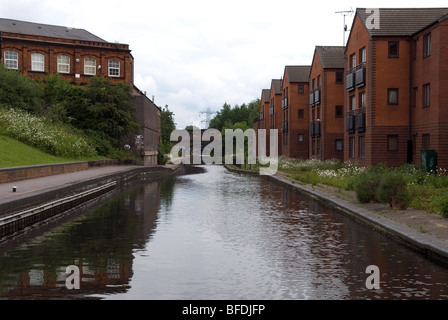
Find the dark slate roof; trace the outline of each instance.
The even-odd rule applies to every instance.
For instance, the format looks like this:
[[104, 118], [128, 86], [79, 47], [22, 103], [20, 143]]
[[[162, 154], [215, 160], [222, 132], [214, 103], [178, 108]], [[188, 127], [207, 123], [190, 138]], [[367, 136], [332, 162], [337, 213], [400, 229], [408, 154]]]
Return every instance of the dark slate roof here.
[[83, 29], [79, 29], [45, 24], [22, 21], [9, 19], [0, 18], [0, 31], [5, 32], [15, 33], [28, 35], [50, 37], [62, 38], [66, 39], [87, 41], [102, 42], [108, 42], [102, 39]]
[[[375, 29], [368, 29], [372, 36], [411, 36], [436, 22], [446, 19], [448, 14], [448, 8], [379, 8], [379, 28]], [[367, 27], [367, 22], [370, 22], [372, 13], [371, 9], [361, 8], [357, 8], [357, 13]]]
[[285, 73], [287, 74], [289, 82], [291, 83], [304, 82], [309, 82], [309, 75], [311, 68], [311, 66], [285, 66]]
[[282, 94], [282, 89], [281, 91], [282, 85], [282, 80], [280, 79], [272, 79], [271, 85], [271, 89], [273, 88], [274, 90], [274, 94]]
[[269, 102], [270, 98], [270, 89], [262, 89], [262, 98], [263, 102]]
[[316, 46], [316, 51], [324, 69], [328, 68], [329, 69], [336, 69], [345, 67], [345, 62], [344, 58], [345, 46]]

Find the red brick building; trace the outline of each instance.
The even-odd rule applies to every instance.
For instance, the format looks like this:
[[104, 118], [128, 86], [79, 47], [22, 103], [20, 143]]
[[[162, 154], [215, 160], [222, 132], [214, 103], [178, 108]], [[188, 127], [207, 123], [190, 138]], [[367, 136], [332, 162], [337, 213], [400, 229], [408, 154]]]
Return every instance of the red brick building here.
[[[254, 123], [254, 128], [256, 131], [259, 129], [265, 130], [266, 134], [266, 155], [269, 156], [270, 152], [269, 153], [270, 147], [270, 113], [269, 115], [270, 109], [270, 97], [271, 89], [262, 89], [261, 97], [260, 102], [260, 117], [258, 121]], [[257, 141], [257, 151], [258, 149], [258, 139]]]
[[358, 7], [352, 26], [345, 53], [346, 64], [345, 93], [346, 120], [344, 139], [344, 159], [352, 161], [364, 166], [369, 166], [384, 163], [390, 166], [398, 166], [409, 162], [420, 163], [420, 148], [436, 150], [438, 165], [447, 167], [448, 155], [446, 138], [447, 130], [447, 109], [446, 94], [447, 74], [442, 71], [447, 69], [447, 20], [448, 8], [365, 9]]
[[344, 55], [345, 47], [341, 46], [316, 46], [314, 54], [310, 74], [309, 113], [310, 117], [309, 130], [310, 128], [309, 151], [310, 157], [322, 160], [331, 159], [344, 160], [343, 146], [344, 132], [344, 70], [345, 64]]
[[300, 158], [307, 159], [309, 156], [309, 103], [308, 99], [310, 66], [285, 66], [283, 75], [281, 91], [282, 95], [282, 108], [281, 112], [282, 116], [282, 138], [281, 142], [282, 148], [282, 155], [292, 158]]
[[159, 140], [153, 132], [158, 130], [160, 133], [160, 109], [139, 90], [134, 85], [134, 59], [128, 44], [110, 43], [85, 30], [52, 25], [7, 19], [0, 19], [0, 55], [2, 62], [7, 68], [20, 71], [23, 75], [33, 78], [45, 77], [47, 73], [51, 75], [58, 73], [65, 79], [75, 84], [86, 84], [92, 76], [98, 76], [110, 79], [113, 83], [124, 82], [129, 84], [133, 90], [134, 99], [138, 116], [136, 120], [142, 127], [142, 132], [135, 137], [135, 141], [130, 142], [132, 147], [137, 148], [143, 146], [142, 153], [145, 164], [152, 164], [156, 163]]
[[278, 156], [283, 155], [282, 142], [282, 79], [272, 79], [271, 82], [270, 93], [269, 98], [270, 102], [269, 113], [269, 129], [277, 129], [278, 139], [277, 146], [278, 144]]

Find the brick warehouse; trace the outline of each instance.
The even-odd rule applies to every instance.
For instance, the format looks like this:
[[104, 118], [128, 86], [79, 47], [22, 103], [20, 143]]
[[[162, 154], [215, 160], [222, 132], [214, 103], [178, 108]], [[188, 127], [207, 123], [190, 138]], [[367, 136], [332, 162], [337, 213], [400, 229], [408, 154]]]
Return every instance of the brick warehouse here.
[[407, 162], [420, 164], [420, 149], [435, 149], [438, 166], [446, 168], [448, 164], [448, 151], [446, 139], [447, 129], [447, 104], [446, 95], [447, 73], [442, 71], [447, 69], [447, 44], [448, 8], [426, 8], [380, 9], [376, 12], [358, 7], [352, 26], [345, 53], [346, 65], [346, 80], [345, 103], [347, 113], [344, 140], [345, 160], [350, 160], [364, 166], [369, 166], [384, 163], [390, 166], [398, 166]]
[[344, 160], [343, 148], [344, 128], [344, 63], [345, 65], [344, 55], [345, 47], [341, 46], [316, 46], [309, 78], [310, 78], [309, 112], [310, 116], [310, 149], [309, 153], [311, 157], [322, 160], [331, 159]]
[[62, 78], [76, 84], [86, 84], [92, 76], [99, 76], [110, 79], [112, 83], [125, 82], [133, 88], [134, 103], [137, 110], [137, 121], [143, 129], [128, 143], [135, 148], [140, 148], [145, 165], [157, 165], [157, 152], [160, 136], [160, 109], [134, 85], [134, 59], [128, 44], [110, 43], [85, 30], [9, 19], [0, 19], [0, 55], [4, 64], [7, 68], [20, 71], [23, 75], [36, 79], [57, 73], [61, 74]]

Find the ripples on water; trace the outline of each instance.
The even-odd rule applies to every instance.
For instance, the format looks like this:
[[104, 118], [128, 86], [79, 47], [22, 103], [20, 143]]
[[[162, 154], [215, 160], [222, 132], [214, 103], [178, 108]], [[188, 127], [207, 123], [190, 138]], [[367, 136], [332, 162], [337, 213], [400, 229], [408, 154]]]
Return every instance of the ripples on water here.
[[[51, 257], [59, 268], [53, 268], [53, 273], [67, 265], [84, 261], [91, 272], [94, 285], [81, 284], [87, 290], [78, 292], [85, 298], [118, 299], [262, 299], [270, 300], [285, 299], [446, 299], [448, 295], [447, 282], [448, 270], [430, 261], [341, 215], [336, 214], [301, 196], [260, 177], [230, 173], [220, 166], [207, 166], [198, 169], [192, 174], [184, 175], [159, 183], [150, 183], [133, 189], [100, 208], [89, 211], [76, 220], [67, 223], [4, 254], [0, 259], [2, 270], [0, 277], [4, 297], [18, 288], [13, 282], [26, 275], [32, 279], [40, 279], [40, 274], [51, 273], [45, 261]], [[381, 290], [368, 290], [365, 285], [367, 265], [373, 265], [380, 267]], [[67, 296], [67, 292], [59, 280], [59, 289], [53, 293]], [[48, 288], [40, 288], [39, 294], [48, 294]], [[54, 255], [47, 252], [59, 252]], [[98, 280], [101, 274], [103, 281]]]

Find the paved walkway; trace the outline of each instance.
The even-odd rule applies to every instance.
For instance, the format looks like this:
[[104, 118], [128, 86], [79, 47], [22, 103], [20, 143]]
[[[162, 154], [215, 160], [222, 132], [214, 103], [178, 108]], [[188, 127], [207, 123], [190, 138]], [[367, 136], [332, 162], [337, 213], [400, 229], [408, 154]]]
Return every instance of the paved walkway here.
[[[31, 179], [5, 183], [0, 183], [0, 203], [3, 203], [15, 200], [28, 194], [33, 194], [57, 187], [87, 180], [109, 174], [133, 169], [139, 166], [105, 166], [103, 167], [95, 168], [69, 173], [55, 175]], [[13, 187], [17, 187], [16, 192], [13, 192]]]

